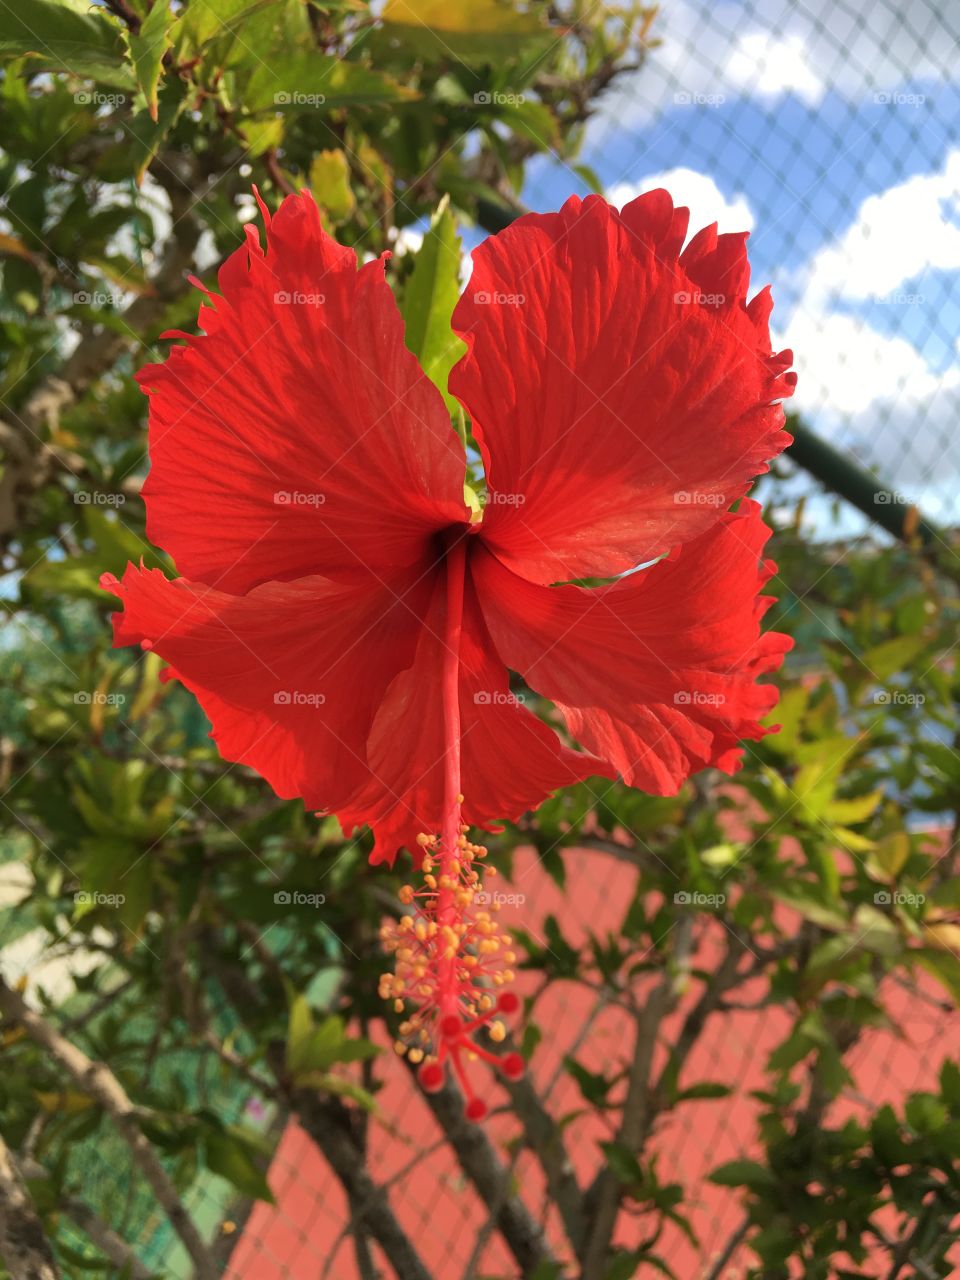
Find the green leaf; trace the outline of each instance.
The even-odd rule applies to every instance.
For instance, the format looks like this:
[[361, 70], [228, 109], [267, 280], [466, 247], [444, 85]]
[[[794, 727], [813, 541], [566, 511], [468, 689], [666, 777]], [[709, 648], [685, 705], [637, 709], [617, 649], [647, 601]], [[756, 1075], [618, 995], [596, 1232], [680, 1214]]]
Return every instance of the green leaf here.
[[272, 64], [260, 64], [254, 71], [239, 102], [249, 115], [266, 109], [287, 112], [309, 112], [345, 106], [357, 106], [406, 101], [418, 97], [417, 93], [387, 76], [357, 64], [313, 52], [299, 51]]
[[608, 1166], [621, 1182], [627, 1185], [637, 1185], [643, 1182], [643, 1171], [635, 1155], [623, 1146], [613, 1142], [604, 1142], [600, 1145], [606, 1157]]
[[314, 1029], [313, 1017], [305, 997], [298, 994], [291, 1002], [286, 1044], [285, 1061], [287, 1069], [292, 1075], [303, 1067], [305, 1050]]
[[309, 176], [310, 187], [318, 205], [327, 212], [334, 221], [344, 220], [353, 212], [356, 202], [350, 186], [350, 171], [346, 153], [341, 149], [317, 151], [310, 165]]
[[915, 658], [928, 646], [924, 636], [915, 634], [897, 637], [866, 650], [861, 655], [861, 663], [876, 680], [883, 681], [894, 675], [907, 669]]
[[193, 54], [205, 43], [224, 34], [233, 35], [241, 31], [245, 22], [254, 14], [261, 10], [278, 4], [281, 0], [191, 0], [180, 22], [179, 36], [186, 54]]
[[205, 1145], [207, 1169], [230, 1182], [241, 1194], [273, 1204], [275, 1201], [264, 1174], [258, 1167], [253, 1158], [250, 1144], [235, 1126], [221, 1131], [214, 1130], [207, 1135]]
[[754, 1191], [767, 1190], [776, 1185], [776, 1180], [768, 1168], [754, 1161], [747, 1159], [736, 1159], [720, 1166], [710, 1174], [708, 1180], [717, 1185], [733, 1187], [745, 1186]]
[[0, 54], [13, 55], [32, 54], [39, 58], [46, 68], [70, 71], [76, 74], [113, 83], [129, 83], [129, 74], [125, 69], [124, 45], [120, 31], [114, 24], [96, 12], [84, 13], [66, 4], [47, 0], [4, 0], [0, 18]]
[[531, 44], [545, 41], [551, 35], [537, 14], [521, 12], [510, 0], [459, 0], [454, 4], [447, 0], [388, 0], [381, 15], [385, 34], [406, 47], [439, 59], [453, 58], [474, 64], [483, 64], [495, 59], [522, 56]]
[[158, 119], [158, 87], [162, 69], [163, 56], [172, 43], [171, 30], [176, 20], [169, 7], [169, 0], [154, 0], [153, 6], [136, 34], [131, 32], [128, 36], [128, 43], [138, 85], [145, 98], [150, 118], [156, 123]]
[[960, 1008], [960, 960], [951, 952], [923, 948], [909, 952], [923, 968], [940, 982], [950, 995], [956, 1005]]
[[449, 372], [466, 349], [465, 343], [451, 330], [451, 316], [460, 294], [459, 274], [461, 262], [461, 244], [448, 196], [444, 196], [416, 255], [412, 274], [406, 284], [401, 309], [406, 328], [406, 346], [417, 356], [424, 371], [443, 396], [450, 412], [458, 412], [458, 403], [447, 391]]
[[731, 1087], [717, 1082], [702, 1082], [681, 1090], [676, 1096], [675, 1100], [677, 1103], [701, 1099], [717, 1099], [730, 1096], [733, 1091]]

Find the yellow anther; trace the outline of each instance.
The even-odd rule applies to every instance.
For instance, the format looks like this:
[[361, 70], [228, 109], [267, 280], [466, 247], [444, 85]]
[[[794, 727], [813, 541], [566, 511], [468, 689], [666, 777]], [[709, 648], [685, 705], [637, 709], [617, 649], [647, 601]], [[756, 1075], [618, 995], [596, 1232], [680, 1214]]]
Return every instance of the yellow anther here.
[[496, 1042], [502, 1042], [505, 1038], [507, 1033], [505, 1025], [499, 1020], [494, 1020], [489, 1027], [489, 1032], [490, 1038]]

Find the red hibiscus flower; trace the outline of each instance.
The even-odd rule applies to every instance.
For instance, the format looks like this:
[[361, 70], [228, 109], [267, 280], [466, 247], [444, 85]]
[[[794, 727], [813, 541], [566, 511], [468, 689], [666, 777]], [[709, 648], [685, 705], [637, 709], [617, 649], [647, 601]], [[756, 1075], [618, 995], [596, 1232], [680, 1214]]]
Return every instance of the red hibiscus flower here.
[[[355, 253], [326, 236], [309, 193], [286, 199], [268, 224], [265, 249], [255, 228], [222, 268], [192, 336], [138, 376], [150, 399], [150, 475], [144, 487], [150, 539], [172, 555], [182, 578], [130, 565], [121, 580], [103, 580], [125, 605], [115, 617], [115, 644], [153, 648], [204, 707], [221, 755], [259, 771], [279, 795], [337, 815], [346, 832], [368, 823], [376, 836], [373, 860], [390, 862], [405, 845], [424, 863], [425, 888], [401, 895], [416, 911], [385, 931], [398, 968], [383, 980], [384, 995], [415, 1011], [401, 1029], [427, 1088], [441, 1085], [447, 1060], [464, 1080], [460, 1054], [474, 1028], [517, 1006], [509, 992], [492, 999], [510, 973], [509, 940], [475, 900], [483, 851], [466, 834], [534, 808], [554, 789], [599, 774], [660, 794], [672, 793], [697, 769], [737, 769], [742, 739], [759, 739], [777, 692], [756, 679], [779, 666], [789, 639], [761, 631], [767, 529], [745, 491], [787, 442], [779, 400], [792, 392], [791, 353], [770, 353], [768, 290], [747, 301], [746, 237], [703, 230], [682, 250], [688, 215], [657, 190], [616, 211], [599, 198], [570, 199], [558, 214], [525, 216], [474, 252], [472, 279], [452, 318], [469, 349], [449, 378], [482, 454], [486, 493], [480, 520], [464, 500], [466, 457], [441, 396], [410, 353], [381, 259], [358, 268]], [[557, 705], [579, 750], [567, 745], [511, 692], [510, 670]], [[523, 1068], [515, 1053], [496, 1060], [510, 1076]], [[618, 580], [592, 589], [571, 584], [588, 576]], [[484, 1112], [467, 1087], [471, 1115]]]

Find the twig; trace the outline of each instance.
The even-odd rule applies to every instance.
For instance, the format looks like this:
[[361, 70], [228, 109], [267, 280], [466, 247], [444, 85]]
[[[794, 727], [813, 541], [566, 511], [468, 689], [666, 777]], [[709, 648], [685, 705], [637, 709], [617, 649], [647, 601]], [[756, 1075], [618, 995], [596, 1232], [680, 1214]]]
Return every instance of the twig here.
[[41, 1223], [12, 1153], [0, 1136], [0, 1255], [13, 1277], [34, 1280], [60, 1280], [61, 1274], [54, 1257], [52, 1247]]
[[723, 1271], [748, 1233], [751, 1223], [749, 1215], [747, 1215], [736, 1230], [730, 1236], [723, 1250], [704, 1280], [720, 1280]]
[[218, 1270], [192, 1219], [182, 1203], [174, 1185], [139, 1126], [136, 1109], [119, 1081], [105, 1064], [93, 1061], [71, 1042], [66, 1039], [40, 1015], [28, 1007], [19, 993], [9, 987], [0, 978], [0, 1013], [21, 1026], [25, 1032], [68, 1072], [80, 1090], [95, 1100], [112, 1119], [129, 1148], [134, 1162], [144, 1177], [170, 1221], [192, 1261], [199, 1280], [217, 1280]]

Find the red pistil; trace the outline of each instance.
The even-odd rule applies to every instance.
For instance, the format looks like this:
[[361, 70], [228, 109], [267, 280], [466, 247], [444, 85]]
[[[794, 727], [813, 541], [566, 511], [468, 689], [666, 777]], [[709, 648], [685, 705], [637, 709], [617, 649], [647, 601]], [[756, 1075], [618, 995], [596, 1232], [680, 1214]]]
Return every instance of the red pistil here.
[[516, 1013], [520, 1002], [513, 992], [503, 992], [495, 999], [494, 990], [512, 979], [515, 960], [510, 936], [500, 931], [495, 920], [498, 903], [482, 910], [475, 901], [482, 887], [477, 865], [488, 851], [470, 842], [462, 818], [459, 675], [465, 572], [465, 544], [461, 530], [452, 537], [446, 553], [447, 585], [442, 692], [445, 746], [443, 811], [440, 836], [422, 834], [424, 888], [402, 887], [400, 901], [414, 910], [381, 930], [386, 950], [395, 953], [396, 972], [381, 977], [380, 992], [401, 1013], [412, 1003], [413, 1011], [401, 1025], [397, 1050], [421, 1065], [418, 1073], [422, 1087], [430, 1093], [443, 1088], [449, 1066], [467, 1095], [466, 1116], [477, 1122], [487, 1114], [487, 1104], [474, 1094], [464, 1061], [480, 1059], [515, 1081], [524, 1073], [523, 1059], [515, 1052], [500, 1057], [477, 1044], [473, 1034], [485, 1026], [494, 1042], [505, 1039], [506, 1027], [495, 1015]]

